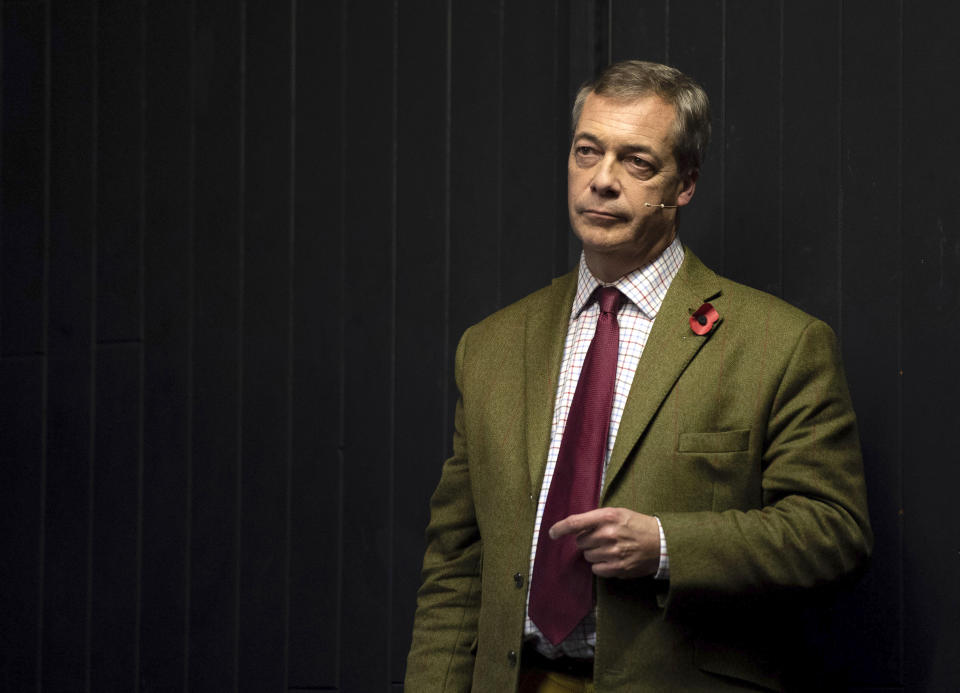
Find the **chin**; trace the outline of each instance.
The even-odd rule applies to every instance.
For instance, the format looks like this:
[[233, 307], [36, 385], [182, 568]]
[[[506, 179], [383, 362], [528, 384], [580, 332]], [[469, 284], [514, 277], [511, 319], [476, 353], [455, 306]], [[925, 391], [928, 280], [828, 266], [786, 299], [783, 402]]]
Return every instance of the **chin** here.
[[611, 252], [626, 245], [630, 245], [634, 240], [630, 232], [622, 228], [616, 228], [587, 226], [585, 227], [574, 227], [574, 233], [579, 239], [583, 245], [599, 252]]

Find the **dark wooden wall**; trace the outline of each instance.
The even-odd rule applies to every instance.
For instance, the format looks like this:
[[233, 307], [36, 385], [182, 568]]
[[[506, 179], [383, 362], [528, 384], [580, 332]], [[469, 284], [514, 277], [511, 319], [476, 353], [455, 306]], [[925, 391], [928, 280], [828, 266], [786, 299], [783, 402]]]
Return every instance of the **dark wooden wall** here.
[[567, 229], [564, 180], [569, 100], [577, 85], [606, 62], [631, 56], [673, 63], [702, 81], [714, 101], [716, 138], [693, 205], [684, 212], [682, 236], [715, 270], [781, 296], [830, 322], [841, 337], [861, 426], [877, 547], [872, 565], [858, 587], [813, 621], [814, 637], [835, 675], [861, 690], [943, 691], [960, 687], [960, 522], [955, 511], [960, 465], [954, 436], [960, 429], [960, 204], [955, 193], [960, 146], [956, 126], [959, 5], [891, 0], [431, 1], [371, 0], [1, 0], [0, 175], [0, 538], [0, 691], [399, 691], [410, 633], [428, 499], [449, 445], [452, 350], [463, 328], [569, 268], [579, 252]]

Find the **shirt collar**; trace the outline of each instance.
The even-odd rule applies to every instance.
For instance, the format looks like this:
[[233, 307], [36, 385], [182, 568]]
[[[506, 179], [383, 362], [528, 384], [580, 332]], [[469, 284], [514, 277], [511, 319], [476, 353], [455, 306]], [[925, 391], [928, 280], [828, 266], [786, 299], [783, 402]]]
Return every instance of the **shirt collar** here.
[[676, 275], [684, 258], [684, 252], [678, 236], [659, 256], [650, 263], [634, 270], [610, 284], [603, 283], [594, 277], [588, 268], [583, 253], [581, 253], [578, 274], [577, 289], [572, 306], [571, 319], [575, 318], [587, 307], [596, 288], [602, 285], [615, 287], [649, 319], [654, 319], [658, 313], [671, 282]]

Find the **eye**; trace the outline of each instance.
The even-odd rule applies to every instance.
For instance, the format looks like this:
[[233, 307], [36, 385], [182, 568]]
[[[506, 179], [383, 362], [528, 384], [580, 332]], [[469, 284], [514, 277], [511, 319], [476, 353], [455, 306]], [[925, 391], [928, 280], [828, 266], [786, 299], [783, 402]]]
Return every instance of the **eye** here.
[[641, 156], [636, 155], [626, 157], [625, 162], [626, 168], [636, 176], [641, 179], [648, 179], [657, 173], [657, 169], [655, 165]]
[[598, 161], [601, 155], [599, 151], [594, 147], [587, 145], [581, 145], [574, 148], [574, 153], [577, 163], [581, 165], [592, 165]]

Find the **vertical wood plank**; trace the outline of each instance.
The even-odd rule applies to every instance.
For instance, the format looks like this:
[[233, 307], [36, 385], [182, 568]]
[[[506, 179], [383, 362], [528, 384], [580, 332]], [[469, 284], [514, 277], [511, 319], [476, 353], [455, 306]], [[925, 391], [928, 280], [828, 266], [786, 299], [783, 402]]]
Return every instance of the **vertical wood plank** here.
[[188, 507], [190, 453], [191, 247], [192, 226], [191, 39], [192, 3], [188, 0], [146, 4], [145, 226], [144, 253], [144, 393], [141, 622], [140, 641], [140, 691], [176, 691], [184, 688], [187, 651]]
[[[568, 85], [572, 98], [581, 84], [593, 78], [607, 62], [605, 55], [600, 59], [598, 43], [598, 36], [607, 32], [607, 26], [598, 24], [599, 14], [598, 5], [605, 5], [611, 0], [584, 0], [580, 2], [566, 3], [569, 29], [569, 49], [571, 70]], [[605, 35], [603, 41], [607, 40]]]
[[819, 0], [815, 2], [785, 2], [783, 22], [782, 147], [782, 266], [783, 298], [836, 328], [839, 324], [839, 288], [838, 225], [840, 180], [838, 103], [840, 68], [838, 47], [840, 39], [840, 13], [832, 0]]
[[560, 189], [555, 197], [556, 217], [559, 225], [560, 241], [555, 245], [553, 275], [558, 276], [573, 267], [578, 260], [580, 251], [579, 240], [575, 238], [570, 228], [566, 194], [565, 189], [567, 177], [567, 155], [571, 142], [571, 114], [574, 97], [579, 85], [573, 88], [571, 74], [573, 70], [572, 41], [573, 30], [568, 4], [561, 1], [553, 2], [553, 11], [555, 18], [556, 39], [553, 44], [554, 60], [553, 107], [555, 111], [553, 143], [559, 155], [555, 160], [555, 180], [559, 182]]
[[240, 267], [241, 261], [241, 59], [242, 29], [240, 4], [229, 0], [196, 3], [194, 43], [195, 69], [195, 163], [194, 312], [192, 430], [191, 516], [188, 689], [192, 691], [235, 690], [236, 574], [237, 495], [239, 442]]
[[97, 204], [97, 338], [99, 342], [134, 341], [140, 338], [140, 257], [141, 253], [139, 225], [142, 181], [141, 176], [140, 130], [142, 51], [140, 29], [143, 9], [139, 3], [122, 0], [101, 0], [98, 9], [97, 83], [98, 105], [97, 128]]
[[48, 374], [47, 448], [42, 671], [42, 688], [53, 690], [83, 687], [87, 681], [89, 648], [90, 489], [91, 479], [92, 386], [91, 377], [94, 181], [93, 139], [94, 135], [94, 30], [92, 2], [50, 5], [48, 18], [50, 36], [49, 213], [50, 217], [48, 347], [50, 354]]
[[83, 687], [87, 676], [88, 616], [88, 588], [90, 496], [90, 408], [91, 390], [89, 356], [80, 351], [77, 355], [50, 356], [48, 368], [48, 400], [46, 413], [47, 453], [44, 527], [42, 653], [42, 689], [69, 690]]
[[506, 305], [549, 283], [553, 277], [557, 248], [567, 245], [568, 219], [558, 213], [563, 209], [559, 201], [566, 199], [565, 177], [558, 175], [566, 161], [566, 149], [557, 150], [555, 135], [559, 121], [565, 122], [568, 118], [556, 109], [556, 43], [566, 38], [559, 35], [557, 17], [551, 4], [506, 3], [503, 16], [503, 57], [501, 111], [500, 204], [501, 208], [499, 268], [499, 305]]
[[345, 127], [346, 148], [344, 201], [345, 235], [344, 337], [345, 347], [345, 444], [342, 500], [344, 509], [341, 603], [343, 619], [340, 625], [341, 691], [352, 692], [383, 690], [389, 680], [390, 600], [371, 599], [371, 595], [390, 595], [392, 518], [394, 369], [395, 235], [395, 28], [394, 3], [383, 0], [347, 4]]
[[0, 98], [0, 177], [2, 188], [0, 195], [0, 355], [40, 353], [44, 350], [44, 191], [46, 33], [45, 5], [8, 4], [3, 5], [1, 46], [2, 50], [2, 94]]
[[724, 186], [726, 143], [725, 97], [726, 64], [725, 21], [727, 3], [723, 0], [670, 0], [668, 40], [671, 64], [701, 84], [710, 99], [712, 114], [712, 139], [705, 164], [700, 176], [692, 203], [680, 211], [680, 236], [683, 242], [690, 245], [700, 259], [718, 273], [725, 273]]
[[452, 6], [451, 131], [450, 215], [452, 228], [450, 244], [450, 305], [457, 308], [451, 314], [450, 339], [453, 346], [467, 327], [493, 312], [499, 305], [499, 287], [501, 204], [499, 196], [501, 165], [501, 18], [498, 3], [459, 3]]
[[596, 74], [604, 67], [612, 63], [612, 28], [611, 24], [612, 18], [612, 0], [594, 0], [587, 5], [592, 13], [592, 22], [593, 32], [591, 42], [592, 46], [593, 62]]
[[50, 6], [49, 15], [51, 40], [50, 71], [50, 219], [49, 351], [56, 354], [75, 354], [82, 350], [89, 356], [92, 337], [91, 313], [93, 265], [95, 165], [93, 148], [95, 115], [94, 56], [94, 26], [92, 1]]
[[340, 451], [341, 426], [342, 274], [343, 241], [342, 234], [342, 73], [343, 69], [342, 4], [296, 3], [296, 78], [294, 206], [295, 232], [293, 343], [294, 371], [292, 399], [293, 433], [292, 450], [289, 661], [289, 687], [336, 687], [338, 667], [339, 555], [341, 498]]
[[94, 408], [96, 414], [94, 434], [91, 603], [90, 690], [133, 689], [137, 680], [138, 568], [140, 461], [140, 383], [142, 351], [140, 345], [140, 291], [142, 156], [141, 147], [142, 9], [140, 4], [102, 1], [97, 6], [97, 155], [96, 334], [98, 342], [115, 345], [96, 349]]
[[[840, 631], [851, 630], [854, 634], [840, 641], [859, 641], [861, 649], [849, 675], [857, 682], [877, 686], [898, 684], [902, 669], [899, 637], [901, 608], [901, 488], [899, 452], [901, 448], [899, 339], [890, 337], [901, 317], [901, 305], [900, 144], [901, 109], [899, 3], [894, 0], [879, 3], [849, 0], [842, 5], [841, 158], [841, 242], [840, 246], [841, 292], [840, 332], [847, 372], [860, 425], [872, 526], [877, 540], [871, 569], [856, 588], [862, 606], [855, 617], [840, 612]], [[883, 88], [877, 86], [877, 75], [884, 75]]]
[[0, 358], [0, 388], [5, 400], [17, 405], [0, 407], [0, 536], [4, 536], [5, 558], [0, 565], [0, 611], [3, 625], [0, 634], [0, 688], [12, 691], [37, 690], [40, 672], [37, 646], [39, 634], [40, 594], [43, 573], [40, 550], [43, 539], [43, 482], [44, 478], [43, 409], [44, 362], [42, 357]]
[[416, 590], [419, 586], [430, 490], [437, 482], [439, 466], [444, 457], [447, 431], [428, 423], [445, 421], [447, 361], [453, 357], [446, 349], [447, 313], [444, 307], [447, 299], [448, 189], [447, 107], [448, 103], [448, 1], [434, 0], [428, 3], [400, 5], [398, 19], [397, 94], [397, 198], [402, 201], [397, 210], [396, 349], [395, 440], [396, 472], [393, 493], [393, 540], [390, 680], [402, 681], [410, 641]]
[[134, 690], [136, 681], [137, 569], [139, 458], [139, 400], [140, 344], [109, 344], [97, 349], [95, 396], [96, 419], [94, 440], [91, 598], [90, 691]]
[[[569, 100], [568, 115], [572, 106], [573, 100], [581, 85], [596, 76], [597, 72], [607, 63], [599, 64], [596, 53], [597, 33], [602, 30], [597, 25], [597, 15], [596, 6], [598, 2], [605, 2], [610, 0], [585, 0], [581, 2], [566, 3], [564, 9], [567, 16], [568, 38], [569, 72], [567, 82]], [[573, 130], [568, 116], [568, 131]]]
[[903, 3], [903, 30], [902, 219], [903, 310], [900, 331], [902, 342], [903, 434], [902, 449], [904, 550], [903, 681], [915, 690], [948, 690], [960, 681], [960, 596], [955, 586], [960, 583], [960, 522], [956, 522], [956, 492], [960, 485], [960, 471], [953, 434], [960, 429], [960, 399], [957, 388], [956, 356], [960, 351], [960, 339], [954, 326], [960, 318], [960, 209], [957, 199], [952, 163], [944, 169], [939, 162], [952, 162], [960, 155], [960, 140], [952, 124], [959, 101], [955, 91], [942, 88], [954, 81], [954, 67], [960, 60], [960, 47], [955, 36], [960, 10], [956, 4]]
[[725, 197], [724, 210], [724, 273], [731, 278], [770, 293], [780, 294], [780, 153], [780, 4], [766, 0], [755, 0], [751, 2], [728, 3], [726, 14], [726, 70], [723, 144]]
[[663, 63], [668, 61], [667, 28], [667, 1], [638, 3], [627, 0], [610, 0], [610, 47], [611, 62], [636, 59]]
[[245, 57], [245, 127], [243, 340], [241, 537], [239, 625], [239, 691], [281, 690], [285, 687], [286, 615], [286, 556], [287, 478], [290, 454], [289, 439], [290, 394], [289, 357], [291, 249], [290, 198], [291, 4], [268, 1], [247, 2]]

